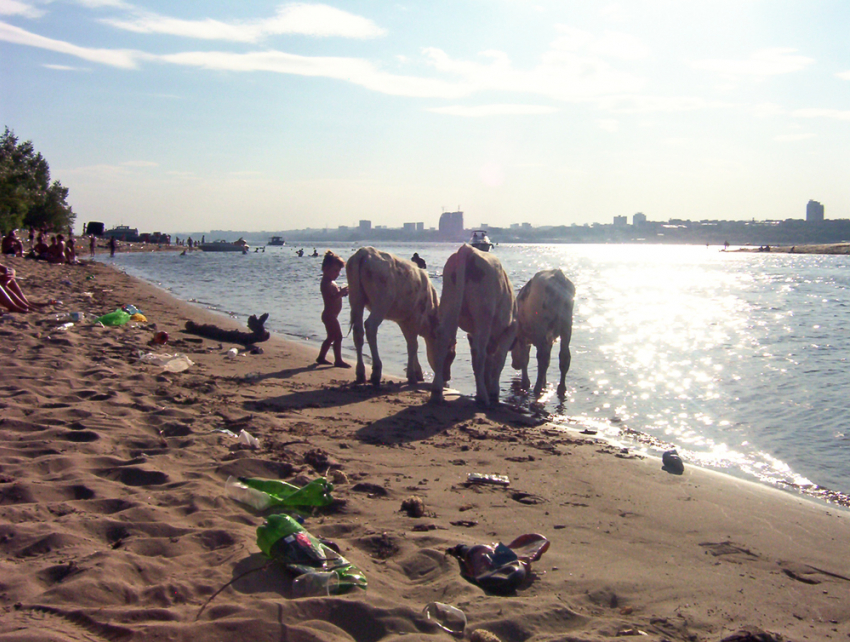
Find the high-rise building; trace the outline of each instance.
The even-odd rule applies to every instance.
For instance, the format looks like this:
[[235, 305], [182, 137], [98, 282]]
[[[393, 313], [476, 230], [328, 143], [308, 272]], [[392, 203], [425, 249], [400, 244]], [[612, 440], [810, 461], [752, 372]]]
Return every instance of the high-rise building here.
[[646, 223], [647, 219], [646, 215], [640, 212], [633, 215], [633, 225], [636, 226], [642, 225]]
[[371, 225], [371, 220], [360, 220], [359, 223], [359, 230], [362, 232], [368, 232], [371, 230], [372, 224]]
[[439, 222], [439, 226], [440, 236], [444, 238], [456, 240], [462, 238], [464, 229], [463, 214], [462, 210], [454, 212], [442, 212]]
[[627, 218], [624, 214], [623, 216], [614, 216], [613, 221], [613, 227], [626, 227], [628, 223]]
[[824, 221], [824, 205], [817, 201], [811, 200], [807, 203], [806, 212], [806, 222], [820, 222]]

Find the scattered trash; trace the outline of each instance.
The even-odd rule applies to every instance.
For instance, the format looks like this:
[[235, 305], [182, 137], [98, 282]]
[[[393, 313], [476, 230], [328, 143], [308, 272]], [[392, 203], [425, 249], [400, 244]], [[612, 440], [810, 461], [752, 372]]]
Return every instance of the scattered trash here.
[[458, 559], [462, 576], [488, 591], [501, 594], [511, 593], [525, 581], [532, 561], [538, 560], [549, 547], [550, 543], [545, 537], [539, 534], [526, 534], [520, 536], [507, 545], [500, 543], [493, 545], [460, 545], [450, 548], [445, 552]]
[[215, 429], [211, 431], [225, 434], [234, 438], [238, 438], [237, 434], [228, 429], [221, 428], [219, 429]]
[[273, 506], [296, 507], [325, 507], [334, 501], [331, 495], [334, 486], [321, 476], [300, 487], [283, 481], [242, 477], [234, 478], [230, 476], [225, 483], [225, 493], [232, 498], [257, 510], [261, 511]]
[[121, 309], [117, 309], [114, 311], [104, 315], [95, 320], [105, 326], [118, 326], [125, 325], [130, 319], [130, 314]]
[[[266, 556], [284, 565], [287, 570], [297, 575], [310, 574], [318, 572], [329, 572], [337, 576], [338, 582], [334, 587], [329, 581], [326, 586], [329, 593], [332, 589], [335, 594], [348, 592], [356, 587], [366, 589], [367, 581], [362, 571], [322, 541], [315, 537], [288, 515], [277, 514], [269, 516], [257, 530], [257, 544]], [[319, 579], [305, 580], [305, 584], [320, 583]]]
[[237, 357], [238, 355], [238, 349], [234, 347], [232, 348], [231, 348], [225, 353], [225, 357], [229, 359], [233, 359]]
[[255, 449], [260, 447], [260, 441], [242, 428], [237, 438], [238, 443], [248, 446]]
[[292, 584], [292, 597], [296, 599], [308, 597], [318, 597], [339, 594], [340, 577], [334, 571], [315, 571], [296, 576]]
[[176, 373], [184, 371], [194, 364], [187, 356], [181, 353], [169, 354], [146, 353], [140, 357], [140, 362], [161, 366], [165, 371]]
[[123, 309], [128, 315], [141, 314], [141, 311], [133, 305], [131, 304], [127, 304], [123, 306]]
[[669, 473], [679, 475], [683, 474], [684, 468], [683, 462], [675, 449], [664, 452], [662, 456], [662, 469]]
[[160, 331], [155, 334], [153, 338], [153, 343], [157, 345], [164, 345], [168, 343], [169, 337], [168, 333], [164, 331]]
[[84, 319], [85, 317], [85, 313], [76, 311], [74, 312], [70, 312], [68, 316], [69, 316], [69, 319], [73, 322], [78, 322]]
[[495, 474], [469, 473], [467, 479], [469, 483], [491, 484], [507, 486], [510, 486], [510, 481], [507, 475]]
[[53, 331], [65, 331], [69, 329], [75, 325], [74, 322], [67, 322], [65, 323], [60, 325], [54, 328]]
[[457, 637], [463, 637], [467, 623], [467, 619], [463, 611], [455, 607], [439, 602], [432, 602], [425, 606], [423, 613], [426, 619], [433, 622], [443, 630]]
[[147, 323], [148, 319], [142, 314], [138, 312], [137, 312], [130, 315], [130, 320], [143, 323]]

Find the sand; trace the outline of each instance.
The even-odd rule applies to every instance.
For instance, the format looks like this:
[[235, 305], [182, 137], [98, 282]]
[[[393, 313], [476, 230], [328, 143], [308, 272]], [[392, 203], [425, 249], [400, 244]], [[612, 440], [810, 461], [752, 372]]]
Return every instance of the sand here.
[[[64, 302], [29, 314], [4, 314], [0, 320], [0, 551], [0, 640], [251, 640], [386, 642], [390, 640], [450, 639], [421, 615], [424, 605], [437, 600], [462, 609], [468, 618], [467, 634], [486, 629], [505, 642], [533, 640], [599, 641], [625, 635], [653, 641], [719, 641], [745, 629], [766, 631], [762, 640], [847, 640], [850, 635], [850, 524], [847, 511], [686, 465], [684, 475], [667, 474], [658, 460], [638, 457], [573, 431], [563, 431], [505, 407], [484, 412], [468, 399], [449, 396], [445, 405], [428, 405], [428, 390], [388, 381], [381, 389], [353, 385], [353, 372], [313, 364], [318, 349], [273, 337], [259, 354], [224, 357], [230, 346], [180, 333], [186, 319], [238, 327], [236, 321], [216, 316], [104, 265], [56, 266], [8, 258], [30, 298]], [[326, 473], [335, 475], [337, 504], [305, 518], [309, 531], [332, 540], [369, 578], [368, 590], [341, 596], [291, 599], [292, 577], [275, 565], [268, 566], [255, 541], [263, 516], [225, 496], [223, 485], [229, 474], [302, 481]], [[491, 595], [461, 577], [457, 562], [443, 553], [456, 544], [493, 543], [536, 531], [549, 538], [552, 547], [533, 565], [530, 581], [511, 596]], [[85, 323], [58, 330], [69, 311], [104, 313], [129, 302], [145, 312], [150, 323], [106, 328]], [[139, 358], [148, 352], [185, 354], [195, 363], [183, 373], [170, 373]], [[466, 485], [468, 472], [507, 474], [509, 487]], [[258, 449], [244, 448], [215, 429], [246, 430], [261, 441]], [[410, 495], [423, 499], [427, 514], [416, 519], [400, 509]], [[172, 339], [166, 346], [148, 345], [155, 332], [165, 330]]]

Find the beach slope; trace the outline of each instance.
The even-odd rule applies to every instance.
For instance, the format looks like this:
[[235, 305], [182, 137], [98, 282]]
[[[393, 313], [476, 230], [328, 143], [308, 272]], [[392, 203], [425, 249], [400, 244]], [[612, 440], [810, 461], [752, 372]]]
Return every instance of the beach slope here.
[[[653, 641], [719, 641], [747, 628], [766, 632], [763, 640], [847, 640], [850, 635], [850, 522], [846, 511], [687, 466], [681, 476], [663, 471], [660, 461], [638, 457], [575, 432], [565, 432], [506, 407], [484, 412], [468, 399], [451, 397], [441, 406], [428, 405], [428, 390], [392, 381], [380, 389], [352, 384], [354, 372], [314, 365], [316, 349], [275, 338], [261, 344], [262, 353], [225, 357], [232, 346], [182, 333], [186, 319], [238, 328], [238, 323], [181, 301], [102, 264], [56, 266], [11, 259], [25, 293], [36, 301], [62, 300], [35, 313], [0, 317], [0, 640], [290, 640], [380, 642], [448, 637], [421, 615], [428, 602], [449, 603], [465, 612], [469, 631], [485, 629], [506, 641], [547, 640], [598, 641], [630, 636]], [[291, 599], [292, 577], [261, 556], [255, 534], [265, 516], [225, 496], [223, 483], [231, 474], [303, 482], [325, 474], [335, 480], [335, 505], [306, 516], [304, 527], [332, 542], [368, 576], [368, 590], [341, 596]], [[521, 588], [512, 595], [490, 594], [463, 578], [446, 549], [461, 544], [508, 542], [525, 533], [543, 533], [552, 543]], [[129, 302], [144, 312], [149, 322], [108, 328], [81, 321], [65, 328], [68, 312], [107, 313]], [[175, 374], [142, 358], [150, 354], [185, 353], [194, 365]], [[510, 486], [467, 484], [470, 472], [507, 474]], [[246, 447], [221, 430], [246, 431], [260, 440], [259, 448]], [[424, 515], [413, 518], [400, 506], [414, 495], [424, 501]], [[157, 330], [170, 334], [167, 345], [150, 344]]]

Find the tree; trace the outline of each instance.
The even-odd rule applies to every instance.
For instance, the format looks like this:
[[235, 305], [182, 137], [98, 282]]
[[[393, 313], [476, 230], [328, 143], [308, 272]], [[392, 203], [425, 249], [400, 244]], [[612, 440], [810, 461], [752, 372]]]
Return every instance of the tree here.
[[21, 142], [7, 126], [0, 142], [0, 231], [6, 231], [28, 225], [56, 230], [65, 230], [74, 223], [75, 215], [71, 207], [67, 203], [68, 190], [58, 181], [50, 184], [50, 172], [48, 163], [40, 153], [36, 153], [31, 141]]

